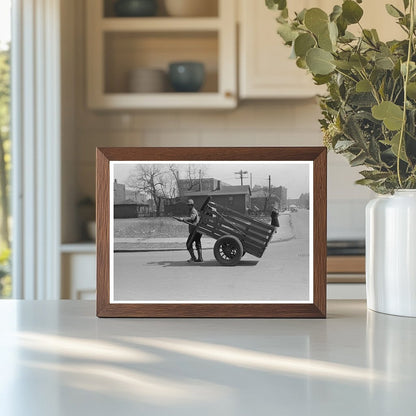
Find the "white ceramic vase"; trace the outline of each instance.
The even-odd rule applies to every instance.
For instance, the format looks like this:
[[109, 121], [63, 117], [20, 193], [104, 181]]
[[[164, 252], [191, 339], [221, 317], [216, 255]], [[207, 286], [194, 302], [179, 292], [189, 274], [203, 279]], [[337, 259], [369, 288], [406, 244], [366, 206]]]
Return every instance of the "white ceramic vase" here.
[[378, 312], [403, 316], [416, 317], [416, 190], [397, 190], [394, 195], [386, 196], [381, 196], [369, 202], [366, 208], [366, 276], [367, 304], [368, 308]]

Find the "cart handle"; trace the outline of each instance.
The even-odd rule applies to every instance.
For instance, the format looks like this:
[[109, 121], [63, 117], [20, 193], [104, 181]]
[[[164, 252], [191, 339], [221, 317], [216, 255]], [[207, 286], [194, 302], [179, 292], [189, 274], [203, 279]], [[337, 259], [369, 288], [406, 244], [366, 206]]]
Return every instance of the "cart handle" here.
[[196, 225], [194, 224], [189, 222], [179, 217], [174, 216], [171, 218], [173, 218], [178, 221], [181, 222], [185, 223], [189, 225]]
[[211, 196], [208, 196], [201, 207], [200, 209], [201, 213], [206, 207], [210, 201], [211, 200]]

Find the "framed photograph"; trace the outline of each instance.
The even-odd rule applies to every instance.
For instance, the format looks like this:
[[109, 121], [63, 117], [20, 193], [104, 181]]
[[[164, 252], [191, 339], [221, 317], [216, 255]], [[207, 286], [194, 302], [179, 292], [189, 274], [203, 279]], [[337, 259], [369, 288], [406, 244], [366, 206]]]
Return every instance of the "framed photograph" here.
[[97, 148], [97, 317], [258, 317], [264, 318], [281, 317], [324, 318], [326, 314], [326, 147], [165, 148]]

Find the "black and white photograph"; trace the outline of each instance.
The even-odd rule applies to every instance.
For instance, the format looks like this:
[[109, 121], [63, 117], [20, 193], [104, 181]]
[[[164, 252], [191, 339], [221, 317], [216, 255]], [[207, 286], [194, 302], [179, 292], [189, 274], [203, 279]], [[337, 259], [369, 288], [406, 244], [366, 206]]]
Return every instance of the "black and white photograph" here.
[[313, 163], [308, 161], [231, 162], [225, 161], [194, 162], [186, 161], [110, 161], [110, 303], [313, 303], [313, 203]]

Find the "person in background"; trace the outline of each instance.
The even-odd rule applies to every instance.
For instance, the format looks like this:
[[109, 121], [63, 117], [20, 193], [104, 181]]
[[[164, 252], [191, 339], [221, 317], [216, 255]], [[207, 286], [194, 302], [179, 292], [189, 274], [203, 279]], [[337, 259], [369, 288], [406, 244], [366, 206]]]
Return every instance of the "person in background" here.
[[271, 212], [271, 225], [274, 226], [274, 232], [277, 233], [277, 228], [280, 226], [278, 217], [279, 217], [278, 209], [277, 208], [275, 204]]
[[[202, 249], [201, 240], [202, 234], [194, 230], [200, 219], [198, 212], [194, 206], [194, 202], [191, 198], [187, 201], [187, 205], [189, 209], [188, 217], [183, 218], [181, 219], [189, 224], [189, 235], [186, 243], [186, 247], [192, 257], [187, 262], [203, 262], [202, 253]], [[198, 257], [196, 259], [193, 248], [193, 243], [195, 243], [196, 248]]]

